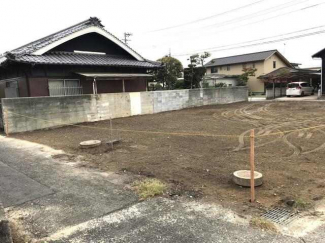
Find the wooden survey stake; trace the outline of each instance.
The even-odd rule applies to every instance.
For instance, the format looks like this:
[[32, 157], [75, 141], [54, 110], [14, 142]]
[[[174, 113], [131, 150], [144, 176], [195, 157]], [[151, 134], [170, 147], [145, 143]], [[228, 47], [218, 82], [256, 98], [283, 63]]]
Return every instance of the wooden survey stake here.
[[255, 168], [255, 149], [254, 151], [255, 145], [255, 134], [254, 129], [252, 129], [250, 135], [250, 164], [251, 170], [250, 177], [251, 195], [251, 200], [250, 200], [252, 203], [255, 202], [255, 174], [254, 176]]

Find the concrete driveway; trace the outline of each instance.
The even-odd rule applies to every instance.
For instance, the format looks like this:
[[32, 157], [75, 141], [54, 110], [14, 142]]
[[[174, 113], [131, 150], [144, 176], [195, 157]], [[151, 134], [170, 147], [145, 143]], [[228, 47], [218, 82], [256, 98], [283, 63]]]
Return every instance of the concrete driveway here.
[[[0, 136], [0, 197], [5, 205], [7, 216], [14, 226], [14, 231], [21, 235], [25, 235], [25, 242], [160, 242], [283, 242], [302, 242], [302, 239], [263, 232], [249, 227], [248, 221], [230, 211], [217, 206], [204, 204], [192, 200], [188, 201], [183, 199], [173, 200], [162, 198], [157, 198], [146, 201], [139, 202], [137, 196], [130, 191], [123, 188], [129, 178], [125, 176], [101, 172], [80, 167], [78, 159], [63, 155], [61, 151], [57, 151], [47, 147], [23, 141]], [[310, 236], [311, 241], [306, 237], [304, 242], [323, 242], [323, 235], [316, 233]], [[53, 156], [59, 158], [54, 160]]]
[[279, 101], [317, 101], [318, 99], [318, 95], [316, 94], [317, 95], [306, 96], [300, 97], [300, 96], [284, 97], [277, 98], [274, 100]]

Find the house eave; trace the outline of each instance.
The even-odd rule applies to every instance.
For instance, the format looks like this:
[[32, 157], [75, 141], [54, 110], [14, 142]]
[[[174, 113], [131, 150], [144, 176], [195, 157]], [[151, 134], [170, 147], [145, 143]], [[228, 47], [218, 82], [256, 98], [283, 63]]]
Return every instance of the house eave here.
[[325, 52], [325, 48], [323, 49], [322, 50], [318, 52], [313, 55], [312, 54], [312, 58], [321, 58], [323, 53]]

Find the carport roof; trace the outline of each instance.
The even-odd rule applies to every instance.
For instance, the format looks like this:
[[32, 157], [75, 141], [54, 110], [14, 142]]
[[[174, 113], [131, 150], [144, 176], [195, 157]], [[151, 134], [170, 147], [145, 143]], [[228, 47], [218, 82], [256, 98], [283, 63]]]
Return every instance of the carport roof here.
[[322, 57], [323, 53], [325, 52], [325, 48], [316, 53], [312, 56], [313, 58]]
[[307, 69], [298, 69], [286, 67], [282, 67], [267, 74], [259, 76], [258, 78], [266, 81], [270, 80], [283, 79], [288, 79], [298, 77], [302, 77], [320, 75], [320, 71], [318, 71]]

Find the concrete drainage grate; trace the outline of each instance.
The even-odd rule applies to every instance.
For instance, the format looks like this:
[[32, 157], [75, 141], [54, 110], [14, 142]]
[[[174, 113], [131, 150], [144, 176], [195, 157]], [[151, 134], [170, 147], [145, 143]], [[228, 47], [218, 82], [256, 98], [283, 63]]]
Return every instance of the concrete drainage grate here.
[[297, 212], [292, 211], [285, 208], [273, 208], [262, 215], [262, 217], [275, 223], [282, 225], [287, 225], [294, 220], [299, 217], [299, 213]]

